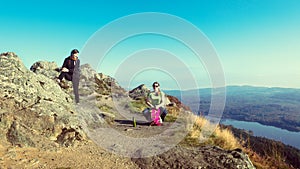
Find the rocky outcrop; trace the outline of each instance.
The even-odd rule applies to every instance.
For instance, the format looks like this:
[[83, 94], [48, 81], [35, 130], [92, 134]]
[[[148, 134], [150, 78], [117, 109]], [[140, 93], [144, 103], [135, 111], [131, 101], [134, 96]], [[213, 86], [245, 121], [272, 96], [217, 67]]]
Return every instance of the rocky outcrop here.
[[[102, 73], [98, 73], [88, 64], [84, 64], [80, 66], [81, 74], [80, 72], [79, 94], [83, 96], [86, 96], [91, 95], [96, 93], [99, 95], [103, 95], [107, 96], [111, 98], [114, 96], [118, 97], [119, 96], [124, 96], [126, 95], [126, 91], [119, 85], [115, 79]], [[40, 61], [35, 63], [31, 66], [30, 70], [37, 74], [46, 76], [50, 79], [54, 79], [58, 77], [60, 68], [55, 62]], [[65, 92], [72, 97], [73, 95], [72, 83], [69, 81], [63, 80], [63, 81], [60, 85]]]
[[226, 168], [231, 169], [256, 169], [253, 165], [248, 156], [239, 149], [231, 150], [228, 151], [221, 148], [215, 146], [197, 147], [185, 147], [177, 146], [172, 149], [160, 155], [152, 157], [139, 159], [132, 159], [140, 168], [150, 169], [151, 168], [187, 168], [185, 169], [196, 168], [209, 169], [213, 168], [220, 169]]
[[168, 99], [170, 103], [169, 105], [171, 106], [175, 106], [179, 108], [183, 108], [183, 109], [188, 111], [192, 111], [189, 107], [183, 104], [179, 99], [175, 97], [170, 95], [166, 95], [166, 96]]
[[146, 85], [142, 84], [137, 87], [129, 91], [129, 95], [132, 99], [136, 100], [141, 99], [145, 97], [150, 93], [150, 89], [147, 88]]
[[[33, 110], [39, 111], [43, 114], [50, 115], [54, 113], [53, 110], [56, 110], [74, 112], [73, 107], [73, 101], [67, 93], [62, 92], [59, 86], [55, 81], [41, 74], [36, 74], [26, 69], [19, 58], [13, 53], [6, 53], [1, 55], [0, 60], [1, 72], [2, 72], [0, 76], [1, 80], [0, 85], [1, 98], [14, 99], [15, 103], [21, 108], [30, 108]], [[47, 109], [44, 108], [47, 107]]]
[[0, 80], [0, 93], [1, 107], [0, 111], [2, 131], [6, 133], [6, 139], [13, 144], [16, 144], [20, 146], [31, 146], [36, 145], [38, 138], [42, 135], [51, 140], [61, 142], [57, 139], [66, 128], [71, 132], [79, 133], [81, 140], [85, 137], [83, 132], [80, 130], [80, 126], [78, 122], [73, 100], [68, 94], [61, 90], [60, 86], [52, 79], [47, 77], [55, 75], [55, 64], [47, 64], [44, 62], [40, 62], [31, 67], [38, 74], [28, 70], [14, 53], [8, 52], [0, 55]]
[[[75, 108], [73, 90], [71, 82], [65, 80], [59, 84], [54, 80], [58, 77], [60, 69], [55, 62], [40, 61], [33, 64], [29, 71], [23, 64], [19, 57], [11, 52], [0, 54], [0, 80], [0, 119], [1, 132], [7, 134], [0, 134], [0, 138], [4, 138], [14, 145], [25, 146], [38, 146], [37, 142], [40, 138], [40, 134], [48, 140], [53, 141], [61, 145], [68, 146], [72, 145], [77, 141], [85, 140], [86, 137], [82, 129], [81, 122], [77, 119], [83, 117], [79, 114], [78, 110], [86, 111], [91, 110], [91, 118], [85, 119], [87, 121], [95, 121], [94, 117], [98, 116], [96, 122], [104, 123], [101, 113], [113, 118], [113, 105], [112, 98], [126, 97], [127, 93], [113, 78], [97, 72], [87, 64], [81, 65], [81, 71], [79, 93], [81, 98], [85, 103], [89, 100], [96, 105], [84, 107]], [[95, 107], [103, 109], [95, 111]]]
[[58, 77], [60, 69], [55, 62], [41, 61], [37, 61], [39, 62], [35, 62], [30, 68], [30, 70], [36, 73], [37, 74], [41, 74], [47, 76], [45, 77], [53, 78]]

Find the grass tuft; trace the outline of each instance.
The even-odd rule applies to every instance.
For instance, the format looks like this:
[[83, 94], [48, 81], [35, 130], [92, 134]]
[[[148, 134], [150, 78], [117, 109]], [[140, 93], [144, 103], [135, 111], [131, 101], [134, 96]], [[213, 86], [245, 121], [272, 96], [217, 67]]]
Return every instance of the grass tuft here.
[[206, 118], [197, 116], [195, 115], [190, 115], [189, 117], [191, 122], [193, 122], [193, 126], [189, 128], [189, 132], [187, 136], [184, 140], [185, 144], [192, 145], [211, 145], [218, 146], [224, 149], [231, 149], [240, 148], [242, 147], [239, 142], [238, 139], [235, 138], [233, 133], [228, 129], [221, 129], [219, 125], [214, 125], [209, 122]]

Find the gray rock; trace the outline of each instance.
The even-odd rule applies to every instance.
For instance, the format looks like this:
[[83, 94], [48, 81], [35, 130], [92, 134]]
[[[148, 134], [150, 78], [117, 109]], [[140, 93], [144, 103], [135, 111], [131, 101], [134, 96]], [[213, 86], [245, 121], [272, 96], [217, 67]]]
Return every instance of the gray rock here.
[[47, 77], [53, 78], [54, 77], [58, 77], [60, 69], [55, 62], [40, 61], [35, 63], [31, 66], [30, 70], [38, 74], [42, 74], [46, 76]]
[[102, 79], [102, 77], [100, 77], [100, 75], [88, 64], [84, 64], [80, 66], [81, 72], [81, 79], [83, 79], [87, 81], [95, 81], [95, 78], [100, 79]]
[[[22, 62], [14, 53], [8, 52], [0, 55], [0, 72], [1, 70], [0, 79], [0, 100], [4, 100], [4, 104], [9, 101], [14, 103], [2, 110], [1, 111], [7, 112], [5, 114], [6, 127], [1, 129], [2, 131], [7, 133], [7, 139], [13, 144], [21, 144], [25, 146], [31, 146], [35, 144], [34, 139], [39, 137], [39, 134], [44, 135], [46, 137], [57, 137], [63, 133], [63, 128], [71, 128], [71, 126], [78, 126], [75, 130], [80, 130], [79, 124], [74, 106], [74, 102], [71, 96], [61, 89], [61, 87], [50, 77], [56, 76], [55, 67], [57, 67], [55, 63], [46, 64], [49, 62], [38, 62], [33, 65], [32, 68], [35, 72], [30, 71], [24, 66]], [[21, 113], [15, 113], [21, 111], [28, 114], [26, 116]], [[13, 122], [8, 120], [14, 119], [16, 120]], [[26, 139], [24, 138], [30, 138], [32, 142]], [[80, 131], [77, 131], [77, 133], [84, 134]], [[80, 137], [84, 138], [83, 135]]]
[[20, 147], [24, 145], [27, 146], [33, 146], [31, 147], [35, 146], [34, 142], [28, 137], [27, 137], [20, 131], [19, 124], [15, 121], [14, 120], [10, 128], [8, 129], [7, 136], [8, 141], [12, 143], [14, 145], [20, 146]]
[[150, 89], [147, 88], [146, 85], [142, 84], [140, 85], [139, 86], [135, 88], [130, 91], [129, 90], [129, 95], [132, 99], [136, 100], [144, 98], [150, 93]]
[[[208, 169], [213, 168], [224, 169], [222, 168], [239, 169], [255, 169], [255, 168], [247, 156], [247, 155], [242, 152], [238, 152], [242, 156], [238, 158], [233, 157], [232, 153], [237, 151], [233, 150], [231, 151], [227, 151], [219, 147], [210, 146], [198, 147], [183, 147], [177, 144], [177, 146], [166, 152], [162, 154], [148, 158], [144, 158], [132, 159], [140, 168], [146, 168], [144, 169], [151, 168], [204, 168]], [[144, 150], [140, 150], [139, 153], [143, 151]]]
[[[40, 138], [41, 135], [49, 140], [54, 141], [63, 146], [70, 146], [79, 141], [87, 139], [81, 126], [80, 118], [88, 121], [92, 119], [91, 127], [100, 126], [104, 122], [103, 117], [98, 116], [106, 112], [97, 113], [88, 113], [74, 106], [74, 98], [72, 82], [64, 80], [60, 85], [54, 80], [59, 74], [59, 69], [56, 63], [53, 62], [41, 61], [34, 63], [29, 71], [23, 64], [19, 57], [11, 52], [0, 54], [0, 76], [1, 80], [0, 85], [0, 102], [1, 106], [0, 119], [1, 133], [8, 133], [3, 135], [0, 134], [0, 138], [7, 137], [12, 144], [21, 144], [21, 146], [32, 146], [44, 138]], [[112, 97], [121, 97], [126, 96], [126, 92], [123, 88], [119, 86], [115, 79], [106, 75], [97, 73], [87, 64], [81, 65], [80, 88], [79, 93], [81, 98], [85, 103], [90, 102], [94, 104], [96, 100], [100, 103], [110, 104]], [[22, 141], [26, 138], [30, 138], [33, 144], [25, 143]], [[20, 127], [14, 129], [13, 121], [15, 120]], [[100, 105], [93, 105], [96, 109]], [[87, 104], [80, 106], [86, 108]], [[24, 113], [14, 113], [20, 111]], [[112, 118], [113, 119], [114, 115], [110, 114]], [[97, 117], [97, 120], [92, 118]]]
[[83, 140], [82, 136], [80, 132], [78, 132], [78, 129], [70, 128], [63, 128], [61, 133], [59, 134], [61, 135], [58, 135], [56, 142], [62, 145], [67, 147], [72, 146], [73, 146], [75, 142], [76, 144], [76, 141], [80, 141]]
[[5, 55], [9, 59], [3, 59], [2, 54], [0, 64], [1, 68], [1, 72], [0, 78], [5, 80], [1, 81], [0, 84], [1, 88], [0, 89], [1, 92], [0, 97], [3, 98], [13, 98], [20, 107], [30, 107], [41, 108], [44, 110], [40, 112], [47, 114], [51, 114], [51, 109], [45, 110], [44, 106], [38, 106], [41, 105], [50, 105], [49, 102], [61, 105], [66, 105], [65, 109], [72, 109], [72, 103], [73, 101], [70, 96], [62, 92], [58, 84], [53, 80], [45, 76], [40, 74], [36, 74], [26, 69], [20, 59], [16, 55], [9, 53]]

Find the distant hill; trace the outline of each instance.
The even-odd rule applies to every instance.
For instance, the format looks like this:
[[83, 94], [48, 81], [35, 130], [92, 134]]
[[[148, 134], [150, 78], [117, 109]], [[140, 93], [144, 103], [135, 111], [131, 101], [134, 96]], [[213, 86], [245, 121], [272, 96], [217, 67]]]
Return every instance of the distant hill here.
[[[272, 140], [262, 137], [253, 136], [251, 132], [240, 129], [235, 128], [232, 126], [226, 126], [222, 125], [222, 127], [230, 129], [232, 131], [236, 138], [240, 138], [244, 144], [245, 147], [247, 147], [253, 151], [261, 156], [266, 157], [275, 157], [275, 159], [280, 159], [285, 161], [286, 162], [291, 165], [289, 168], [299, 168], [300, 166], [300, 150], [288, 145], [283, 144], [283, 143], [278, 141]], [[279, 167], [277, 168], [285, 168], [283, 167], [277, 166]], [[268, 159], [271, 160], [275, 160], [271, 158], [270, 158]]]
[[[242, 86], [227, 86], [226, 89], [226, 103], [223, 115], [223, 118], [225, 118], [246, 121], [258, 122], [262, 124], [269, 125], [285, 129], [292, 131], [300, 131], [300, 89], [284, 88], [280, 88], [276, 87], [272, 88], [264, 87]], [[183, 96], [190, 98], [182, 101], [191, 108], [193, 112], [198, 113], [203, 113], [204, 115], [208, 115], [211, 97], [211, 91], [210, 87], [205, 89], [183, 91], [175, 90], [164, 91], [168, 94], [178, 97], [179, 99]], [[199, 104], [199, 99], [195, 93], [199, 92], [200, 98], [200, 107]]]

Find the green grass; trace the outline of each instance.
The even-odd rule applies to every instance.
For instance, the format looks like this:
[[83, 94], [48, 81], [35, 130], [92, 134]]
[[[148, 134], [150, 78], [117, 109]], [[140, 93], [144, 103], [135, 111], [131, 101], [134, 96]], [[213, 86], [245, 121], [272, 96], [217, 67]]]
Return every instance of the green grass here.
[[140, 100], [138, 100], [130, 102], [128, 105], [130, 111], [136, 113], [141, 113], [146, 107], [147, 109], [147, 106], [144, 99]]
[[114, 114], [113, 108], [105, 104], [100, 106], [99, 107], [99, 108], [101, 111], [109, 113]]
[[177, 117], [170, 114], [166, 114], [168, 115], [165, 117], [165, 122], [175, 122], [177, 119]]

